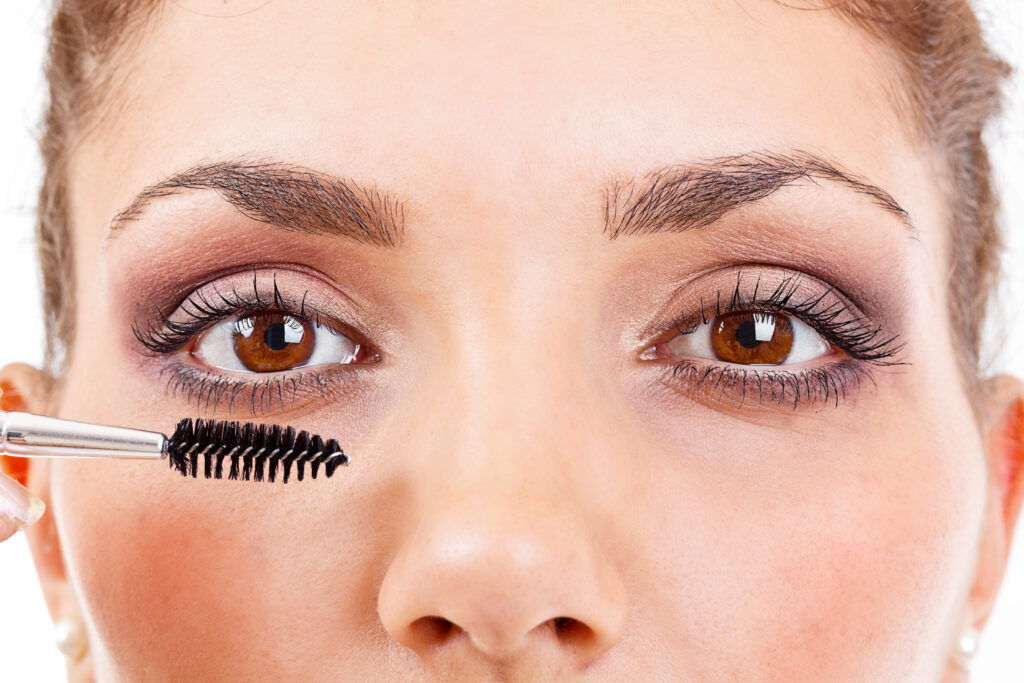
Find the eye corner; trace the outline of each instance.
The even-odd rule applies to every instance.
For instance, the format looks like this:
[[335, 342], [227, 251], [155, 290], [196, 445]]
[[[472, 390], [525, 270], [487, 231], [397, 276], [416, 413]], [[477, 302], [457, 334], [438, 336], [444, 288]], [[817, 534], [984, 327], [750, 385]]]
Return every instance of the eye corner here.
[[648, 342], [642, 345], [640, 350], [634, 352], [635, 357], [642, 362], [647, 362], [657, 360], [657, 348], [658, 344], [652, 344]]

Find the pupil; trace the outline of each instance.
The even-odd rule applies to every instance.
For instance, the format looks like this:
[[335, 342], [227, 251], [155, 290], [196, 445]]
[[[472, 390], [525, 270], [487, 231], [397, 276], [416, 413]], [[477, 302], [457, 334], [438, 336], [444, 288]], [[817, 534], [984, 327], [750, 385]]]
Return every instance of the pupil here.
[[267, 326], [264, 332], [264, 341], [267, 347], [275, 351], [283, 350], [288, 344], [285, 334], [285, 325], [282, 323], [274, 323]]
[[754, 349], [761, 343], [756, 337], [756, 329], [754, 320], [746, 320], [739, 324], [735, 333], [735, 337], [738, 343], [747, 349]]

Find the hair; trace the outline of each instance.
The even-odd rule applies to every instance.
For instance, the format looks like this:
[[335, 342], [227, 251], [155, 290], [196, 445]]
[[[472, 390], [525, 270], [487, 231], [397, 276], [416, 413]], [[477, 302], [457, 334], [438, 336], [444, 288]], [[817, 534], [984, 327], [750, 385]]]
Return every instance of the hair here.
[[[980, 353], [982, 328], [997, 281], [1002, 240], [997, 221], [998, 201], [994, 192], [989, 155], [981, 136], [989, 120], [1003, 110], [1002, 82], [1012, 69], [988, 47], [969, 0], [831, 0], [826, 4], [811, 0], [811, 7], [793, 8], [832, 10], [891, 49], [898, 63], [899, 92], [892, 93], [911, 120], [913, 130], [937, 151], [945, 166], [950, 206], [949, 316], [955, 348], [966, 385], [972, 390], [980, 386]], [[119, 74], [118, 55], [130, 48], [148, 22], [164, 4], [162, 0], [55, 0], [45, 69], [49, 94], [39, 142], [44, 171], [38, 198], [37, 244], [42, 276], [46, 337], [45, 366], [56, 379], [63, 376], [75, 338], [74, 313], [73, 247], [69, 198], [68, 162], [77, 140], [102, 121]]]

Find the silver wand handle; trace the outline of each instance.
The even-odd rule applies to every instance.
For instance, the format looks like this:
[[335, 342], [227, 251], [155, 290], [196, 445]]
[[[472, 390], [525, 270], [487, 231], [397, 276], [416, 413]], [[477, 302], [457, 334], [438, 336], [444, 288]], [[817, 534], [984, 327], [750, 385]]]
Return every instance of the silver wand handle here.
[[0, 411], [0, 454], [22, 457], [101, 457], [159, 459], [167, 455], [168, 441], [162, 433], [81, 422], [26, 413]]

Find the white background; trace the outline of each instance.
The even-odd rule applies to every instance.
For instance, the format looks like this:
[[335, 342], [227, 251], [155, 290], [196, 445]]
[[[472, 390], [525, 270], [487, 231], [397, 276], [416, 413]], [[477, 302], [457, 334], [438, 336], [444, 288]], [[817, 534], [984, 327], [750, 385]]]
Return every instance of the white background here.
[[[34, 198], [41, 169], [34, 142], [34, 131], [43, 99], [42, 60], [48, 4], [29, 0], [4, 0], [0, 5], [0, 62], [2, 69], [0, 116], [0, 286], [4, 308], [0, 332], [0, 365], [16, 360], [40, 364], [44, 345], [32, 238]], [[1017, 75], [1010, 87], [1007, 116], [989, 132], [1004, 203], [1004, 218], [1011, 244], [1006, 261], [1007, 278], [1004, 308], [990, 336], [998, 353], [996, 367], [1024, 377], [1024, 269], [1019, 265], [1024, 257], [1024, 77]], [[64, 681], [63, 660], [51, 644], [52, 630], [24, 539], [19, 535], [0, 546], [0, 679], [15, 681]], [[1024, 677], [1024, 519], [996, 610], [986, 629], [972, 680], [982, 683], [1022, 683]], [[1019, 70], [1024, 71], [1024, 3], [1019, 0], [982, 0], [976, 3], [995, 48]]]

